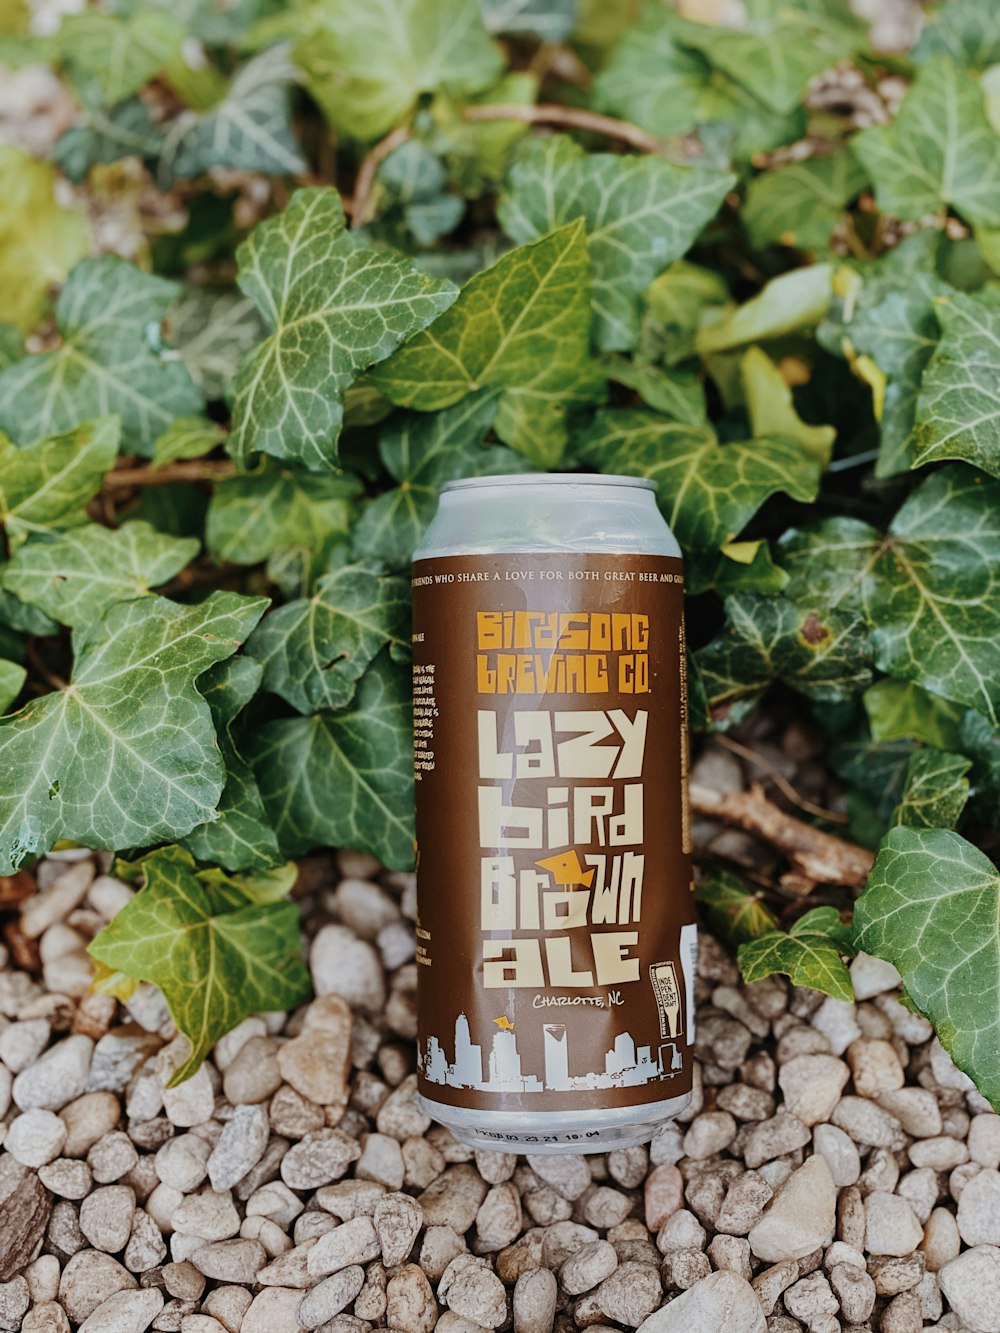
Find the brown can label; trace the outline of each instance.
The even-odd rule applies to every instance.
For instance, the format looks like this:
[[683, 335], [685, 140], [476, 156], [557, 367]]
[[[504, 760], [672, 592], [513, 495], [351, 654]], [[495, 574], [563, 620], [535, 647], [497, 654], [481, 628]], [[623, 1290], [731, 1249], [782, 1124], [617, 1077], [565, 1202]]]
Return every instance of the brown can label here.
[[674, 1099], [692, 1086], [694, 932], [686, 793], [687, 733], [682, 561], [669, 556], [552, 553], [438, 557], [413, 565], [413, 673], [418, 874], [419, 1088], [428, 1099], [462, 1108], [532, 1112], [624, 1107]]

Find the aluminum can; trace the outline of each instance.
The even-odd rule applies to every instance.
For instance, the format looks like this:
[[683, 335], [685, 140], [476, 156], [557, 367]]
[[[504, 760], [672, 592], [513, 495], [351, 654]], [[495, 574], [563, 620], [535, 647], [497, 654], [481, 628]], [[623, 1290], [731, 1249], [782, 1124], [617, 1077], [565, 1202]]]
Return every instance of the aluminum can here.
[[418, 908], [418, 1093], [424, 1109], [464, 1143], [480, 1148], [539, 1154], [597, 1152], [643, 1143], [690, 1102], [694, 1032], [695, 928], [686, 788], [688, 749], [682, 557], [646, 479], [587, 474], [524, 474], [449, 482], [413, 562], [413, 672]]

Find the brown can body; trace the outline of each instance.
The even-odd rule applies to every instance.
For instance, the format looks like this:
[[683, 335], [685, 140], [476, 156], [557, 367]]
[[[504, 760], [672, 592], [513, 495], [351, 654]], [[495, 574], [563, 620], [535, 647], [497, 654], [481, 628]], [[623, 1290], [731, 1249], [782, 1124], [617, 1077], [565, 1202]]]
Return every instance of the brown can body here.
[[[644, 1140], [686, 1104], [691, 1090], [695, 952], [686, 789], [687, 735], [682, 562], [648, 489], [633, 479], [521, 477], [455, 484], [443, 494], [441, 512], [413, 565], [413, 664], [418, 887], [418, 1081], [425, 1107], [466, 1142], [502, 1150], [593, 1152]], [[498, 549], [485, 550], [499, 510], [509, 518]], [[589, 508], [598, 539], [576, 533]]]

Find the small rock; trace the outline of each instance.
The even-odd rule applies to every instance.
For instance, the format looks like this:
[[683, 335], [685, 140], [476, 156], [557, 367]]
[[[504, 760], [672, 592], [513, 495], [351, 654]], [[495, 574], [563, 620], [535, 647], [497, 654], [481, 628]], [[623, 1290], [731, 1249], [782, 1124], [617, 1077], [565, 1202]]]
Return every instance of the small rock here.
[[811, 1025], [826, 1038], [831, 1052], [835, 1056], [841, 1056], [850, 1044], [862, 1035], [856, 1016], [856, 1006], [852, 1003], [827, 997], [811, 1016]]
[[123, 1091], [148, 1057], [155, 1053], [157, 1042], [148, 1034], [123, 1031], [106, 1033], [99, 1039], [95, 1048], [88, 1078], [87, 1091], [107, 1090], [117, 1092]]
[[175, 1087], [165, 1087], [163, 1091], [163, 1102], [165, 1114], [173, 1125], [183, 1128], [201, 1124], [211, 1118], [215, 1104], [214, 1090], [206, 1067], [202, 1066], [190, 1077]]
[[308, 1134], [287, 1152], [281, 1162], [281, 1177], [290, 1188], [297, 1189], [312, 1189], [338, 1179], [344, 1175], [349, 1165], [360, 1157], [361, 1150], [356, 1140], [336, 1129], [327, 1128]]
[[987, 1113], [974, 1116], [970, 1124], [967, 1142], [968, 1149], [971, 1159], [984, 1167], [996, 1170], [1000, 1165], [1000, 1115]]
[[835, 1183], [840, 1188], [856, 1184], [861, 1174], [861, 1164], [859, 1151], [853, 1140], [842, 1130], [831, 1124], [823, 1124], [814, 1126], [813, 1137], [814, 1150], [826, 1159]]
[[26, 1166], [36, 1168], [46, 1165], [58, 1157], [67, 1137], [66, 1125], [60, 1117], [47, 1110], [31, 1109], [16, 1117], [7, 1131], [3, 1146], [16, 1160]]
[[421, 1268], [414, 1264], [408, 1264], [401, 1267], [388, 1281], [386, 1316], [388, 1327], [407, 1333], [430, 1333], [438, 1320], [438, 1308], [430, 1283]]
[[575, 1200], [590, 1186], [592, 1178], [586, 1158], [578, 1155], [527, 1155], [527, 1162], [536, 1175], [562, 1197], [571, 1201]]
[[351, 1014], [349, 1006], [339, 994], [326, 994], [316, 999], [307, 1010], [303, 1028], [299, 1035], [283, 1045], [277, 1053], [278, 1066], [284, 1080], [310, 1102], [323, 1106], [344, 1109], [349, 1093]]
[[13, 1332], [21, 1327], [21, 1322], [27, 1310], [31, 1299], [28, 1283], [22, 1275], [0, 1284], [0, 1329]]
[[279, 1089], [282, 1079], [277, 1059], [278, 1043], [270, 1036], [255, 1036], [247, 1040], [225, 1070], [223, 1078], [223, 1090], [226, 1098], [232, 1105], [255, 1104], [263, 1102]]
[[662, 1285], [659, 1274], [653, 1266], [637, 1263], [623, 1263], [593, 1292], [596, 1306], [607, 1319], [634, 1329], [640, 1326], [659, 1305], [662, 1294]]
[[706, 1231], [693, 1213], [686, 1209], [680, 1209], [667, 1219], [657, 1235], [656, 1241], [657, 1249], [664, 1254], [674, 1250], [695, 1248], [700, 1249], [704, 1247], [706, 1239]]
[[840, 1305], [825, 1275], [815, 1271], [786, 1289], [783, 1296], [785, 1307], [789, 1314], [801, 1320], [811, 1327], [824, 1316], [836, 1315]]
[[348, 1267], [366, 1263], [380, 1254], [380, 1245], [374, 1224], [368, 1216], [360, 1216], [344, 1223], [320, 1238], [308, 1254], [307, 1263], [308, 1271], [315, 1276], [323, 1276]]
[[[450, 1168], [418, 1196], [418, 1201], [423, 1211], [425, 1226], [450, 1226], [457, 1234], [462, 1235], [471, 1228], [487, 1191], [486, 1185], [474, 1168], [465, 1164], [459, 1164]], [[564, 1160], [575, 1161], [575, 1158], [560, 1159], [553, 1157], [553, 1161]]]
[[22, 907], [20, 923], [21, 932], [29, 940], [37, 939], [54, 924], [61, 921], [82, 902], [94, 878], [95, 868], [91, 860], [81, 860], [62, 872], [49, 887], [28, 899]]
[[[475, 1223], [476, 1233], [475, 1247], [477, 1254], [484, 1254], [498, 1251], [516, 1240], [522, 1229], [522, 1213], [521, 1200], [516, 1186], [508, 1180], [490, 1188], [478, 1210]], [[594, 1199], [591, 1195], [588, 1204]]]
[[23, 1111], [34, 1109], [58, 1110], [80, 1096], [86, 1088], [94, 1042], [87, 1036], [73, 1035], [54, 1045], [35, 1063], [22, 1070], [14, 1080], [12, 1094], [15, 1104]]
[[682, 1207], [684, 1202], [684, 1179], [678, 1167], [670, 1162], [654, 1167], [646, 1179], [644, 1187], [644, 1204], [646, 1223], [651, 1231], [658, 1232], [668, 1217]]
[[73, 1323], [81, 1323], [103, 1303], [118, 1292], [137, 1290], [137, 1279], [108, 1254], [92, 1250], [82, 1250], [71, 1257], [64, 1268], [59, 1283], [58, 1300]]
[[709, 1274], [690, 1289], [653, 1313], [639, 1325], [640, 1333], [767, 1333], [767, 1324], [753, 1288], [744, 1279], [728, 1270]]
[[454, 1313], [485, 1328], [498, 1328], [507, 1319], [507, 1298], [503, 1283], [484, 1261], [468, 1255], [459, 1255], [449, 1265], [438, 1284], [438, 1295]]
[[200, 1300], [205, 1288], [205, 1278], [188, 1260], [178, 1263], [169, 1263], [163, 1268], [162, 1273], [165, 1288], [172, 1297], [184, 1300]]
[[63, 1158], [59, 1158], [53, 1162], [40, 1168], [37, 1176], [44, 1186], [54, 1194], [65, 1199], [79, 1200], [89, 1194], [93, 1186], [93, 1179], [89, 1168], [85, 1162]]
[[[300, 1328], [296, 1316], [303, 1297], [301, 1290], [278, 1287], [266, 1287], [251, 1300], [251, 1294], [242, 1288], [229, 1286], [211, 1292], [205, 1302], [204, 1309], [211, 1309], [231, 1333], [282, 1333]], [[219, 1310], [218, 1295], [220, 1291], [230, 1293], [239, 1293], [239, 1300], [235, 1295], [227, 1297], [227, 1311]]]
[[909, 1152], [910, 1160], [915, 1167], [928, 1167], [938, 1171], [949, 1171], [968, 1161], [968, 1151], [965, 1144], [955, 1138], [945, 1135], [924, 1139], [910, 1145]]
[[110, 1185], [99, 1188], [84, 1199], [80, 1206], [79, 1223], [81, 1231], [94, 1248], [109, 1254], [121, 1251], [125, 1246], [131, 1233], [136, 1200], [134, 1192], [129, 1186]]
[[923, 1240], [920, 1247], [925, 1257], [926, 1268], [935, 1273], [959, 1255], [961, 1244], [956, 1217], [946, 1208], [934, 1208], [924, 1228]]
[[[860, 951], [849, 966], [856, 1001], [860, 1003], [884, 992], [896, 989], [901, 986], [902, 980], [898, 971], [891, 963]], [[863, 1322], [861, 1319], [852, 1322]]]
[[94, 1310], [80, 1326], [80, 1333], [143, 1333], [164, 1306], [163, 1294], [154, 1287], [136, 1291], [123, 1290], [110, 1297]]
[[239, 1232], [241, 1220], [229, 1193], [207, 1189], [185, 1197], [174, 1211], [171, 1221], [175, 1231], [199, 1237], [206, 1241], [218, 1241], [228, 1239]]
[[167, 1254], [167, 1249], [158, 1225], [148, 1213], [142, 1209], [137, 1209], [133, 1218], [131, 1234], [123, 1258], [126, 1268], [132, 1273], [144, 1273], [162, 1263]]
[[567, 1259], [560, 1270], [559, 1279], [564, 1290], [570, 1295], [578, 1295], [591, 1290], [605, 1280], [618, 1266], [618, 1256], [613, 1245], [605, 1240], [595, 1240], [583, 1246]]
[[346, 1308], [357, 1296], [364, 1282], [364, 1271], [359, 1265], [342, 1270], [318, 1283], [300, 1302], [297, 1312], [298, 1324], [307, 1329], [316, 1328]]
[[785, 1111], [793, 1115], [807, 1127], [827, 1120], [839, 1100], [849, 1075], [848, 1069], [842, 1060], [828, 1054], [804, 1054], [788, 1061], [779, 1068], [778, 1081], [784, 1095]]
[[749, 1234], [749, 1242], [754, 1255], [768, 1262], [801, 1258], [831, 1241], [834, 1233], [837, 1196], [834, 1181], [824, 1157], [814, 1155], [788, 1177], [778, 1189], [763, 1216]]
[[45, 1253], [25, 1268], [23, 1275], [28, 1284], [31, 1303], [42, 1303], [55, 1300], [58, 1293], [60, 1270], [59, 1260], [53, 1255]]
[[362, 1136], [362, 1154], [355, 1167], [355, 1178], [375, 1181], [396, 1192], [402, 1188], [405, 1177], [405, 1166], [399, 1141], [389, 1136], [376, 1133]]
[[227, 1190], [239, 1183], [260, 1160], [268, 1144], [270, 1127], [267, 1111], [257, 1103], [237, 1106], [234, 1114], [225, 1124], [218, 1141], [207, 1160], [207, 1171], [213, 1190], [220, 1191]]
[[969, 1248], [981, 1245], [1000, 1245], [1000, 1172], [984, 1168], [970, 1180], [962, 1191], [958, 1204], [957, 1224], [962, 1239]]
[[418, 1098], [416, 1075], [409, 1075], [392, 1091], [379, 1108], [376, 1117], [377, 1132], [396, 1138], [401, 1142], [425, 1134], [431, 1123], [430, 1118], [420, 1105]]
[[250, 1283], [254, 1281], [257, 1273], [266, 1263], [266, 1252], [258, 1241], [239, 1238], [210, 1243], [197, 1248], [188, 1257], [195, 1267], [208, 1278], [228, 1283]]
[[868, 1253], [875, 1255], [903, 1256], [912, 1252], [921, 1243], [923, 1231], [908, 1201], [900, 1196], [881, 1191], [874, 1191], [865, 1199], [865, 1247]]
[[878, 1097], [878, 1104], [897, 1119], [906, 1133], [916, 1138], [929, 1138], [940, 1134], [942, 1130], [941, 1112], [937, 1100], [929, 1089], [915, 1087], [903, 1087], [896, 1091], [884, 1093]]
[[183, 1134], [170, 1139], [157, 1151], [154, 1161], [158, 1177], [165, 1184], [183, 1193], [189, 1193], [198, 1187], [207, 1177], [207, 1165], [212, 1149], [208, 1141], [195, 1134]]
[[751, 1283], [764, 1314], [770, 1316], [778, 1299], [787, 1287], [799, 1278], [799, 1264], [794, 1260], [785, 1260], [758, 1273], [753, 1279]]
[[33, 1306], [24, 1317], [21, 1326], [21, 1333], [70, 1333], [70, 1324], [65, 1312], [56, 1301], [49, 1301]]
[[1000, 1333], [1000, 1248], [984, 1245], [967, 1250], [942, 1268], [938, 1274], [941, 1289], [956, 1315], [972, 1333]]
[[873, 1102], [854, 1096], [842, 1097], [831, 1116], [832, 1122], [847, 1133], [856, 1143], [877, 1147], [885, 1147], [895, 1150], [903, 1146], [904, 1138], [900, 1124], [894, 1117]]
[[100, 1091], [86, 1093], [61, 1108], [60, 1115], [67, 1127], [67, 1138], [63, 1148], [63, 1156], [71, 1158], [85, 1157], [92, 1147], [104, 1137], [118, 1127], [121, 1117], [121, 1108], [118, 1098], [111, 1092]]
[[47, 1020], [40, 1018], [10, 1023], [0, 1034], [0, 1060], [12, 1073], [17, 1074], [37, 1060], [48, 1044], [51, 1028]]
[[351, 1006], [372, 1014], [379, 1014], [385, 1005], [385, 986], [382, 965], [377, 951], [366, 941], [360, 939], [346, 926], [330, 924], [322, 927], [313, 941], [310, 953], [310, 967], [317, 996], [338, 994]]
[[[268, 1292], [263, 1292], [252, 1302], [251, 1294], [242, 1287], [229, 1285], [215, 1288], [204, 1298], [203, 1309], [217, 1319], [232, 1333], [251, 1333], [251, 1328], [246, 1324], [241, 1325], [252, 1303], [256, 1305]], [[265, 1321], [258, 1328], [257, 1333], [272, 1333], [280, 1324]]]
[[674, 1250], [664, 1257], [661, 1268], [661, 1276], [666, 1287], [685, 1291], [694, 1286], [712, 1272], [711, 1263], [707, 1255], [698, 1249]]
[[423, 1223], [423, 1213], [418, 1203], [407, 1194], [393, 1193], [379, 1197], [374, 1209], [373, 1220], [382, 1256], [382, 1261], [386, 1267], [393, 1267], [406, 1261], [409, 1256]]
[[850, 1264], [837, 1264], [831, 1268], [829, 1275], [829, 1283], [836, 1297], [845, 1320], [854, 1324], [863, 1324], [871, 1315], [876, 1299], [876, 1290], [875, 1285], [868, 1273], [861, 1267]]
[[795, 1151], [810, 1142], [810, 1130], [796, 1117], [780, 1110], [773, 1118], [754, 1125], [743, 1146], [745, 1163], [748, 1168], [755, 1169], [779, 1157]]
[[512, 1298], [514, 1333], [548, 1333], [552, 1330], [557, 1301], [558, 1285], [555, 1277], [549, 1269], [537, 1268], [521, 1274], [515, 1285]]
[[695, 1118], [685, 1136], [684, 1143], [684, 1152], [686, 1156], [695, 1160], [702, 1160], [721, 1152], [730, 1144], [735, 1136], [737, 1128], [736, 1121], [727, 1111], [702, 1112]]
[[627, 1194], [607, 1186], [594, 1186], [582, 1198], [584, 1218], [588, 1224], [600, 1230], [608, 1230], [623, 1223], [632, 1211], [633, 1201]]
[[87, 1155], [87, 1163], [97, 1184], [110, 1184], [119, 1180], [134, 1168], [139, 1159], [138, 1153], [132, 1141], [127, 1134], [121, 1131], [115, 1131], [106, 1135], [92, 1146]]

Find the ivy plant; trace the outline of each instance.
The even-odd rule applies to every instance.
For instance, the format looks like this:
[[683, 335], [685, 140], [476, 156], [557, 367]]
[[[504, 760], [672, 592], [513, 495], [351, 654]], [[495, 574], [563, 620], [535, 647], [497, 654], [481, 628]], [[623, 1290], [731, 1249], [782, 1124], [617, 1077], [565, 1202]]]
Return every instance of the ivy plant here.
[[[145, 886], [92, 944], [100, 985], [122, 995], [139, 978], [159, 984], [191, 1051], [182, 1076], [247, 1012], [292, 1006], [306, 993], [288, 863], [318, 847], [365, 848], [394, 870], [411, 868], [413, 847], [408, 675], [408, 564], [446, 480], [498, 472], [589, 469], [647, 476], [687, 556], [693, 728], [704, 735], [742, 729], [775, 709], [825, 735], [828, 778], [875, 863], [867, 887], [809, 903], [706, 862], [698, 894], [706, 924], [734, 946], [748, 980], [778, 972], [844, 1000], [852, 996], [848, 961], [859, 948], [889, 959], [957, 1062], [1000, 1110], [996, 830], [1000, 799], [1000, 9], [954, 0], [932, 7], [912, 50], [879, 51], [846, 1], [752, 0], [740, 29], [695, 21], [696, 6], [588, 0], [304, 0], [300, 3], [105, 0], [40, 35], [17, 0], [0, 11], [0, 75], [41, 62], [62, 81], [57, 129], [0, 151], [0, 875], [69, 843], [119, 854], [119, 872]], [[825, 833], [844, 834], [816, 807], [803, 817]]]

